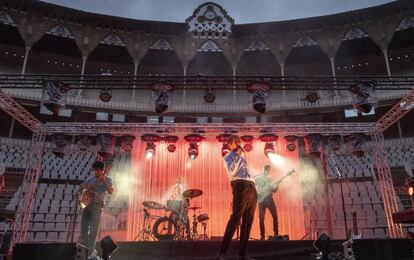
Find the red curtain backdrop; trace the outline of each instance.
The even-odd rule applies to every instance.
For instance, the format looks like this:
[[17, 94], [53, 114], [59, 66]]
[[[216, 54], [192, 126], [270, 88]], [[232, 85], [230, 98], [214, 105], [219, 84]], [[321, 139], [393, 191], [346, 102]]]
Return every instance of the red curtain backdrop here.
[[[140, 140], [135, 140], [132, 158], [132, 174], [130, 180], [130, 193], [127, 229], [127, 240], [133, 240], [141, 230], [143, 221], [142, 202], [148, 200], [159, 202], [165, 204], [174, 185], [180, 176], [184, 185], [184, 189], [199, 189], [203, 191], [203, 195], [191, 200], [191, 206], [199, 206], [203, 208], [196, 211], [197, 215], [201, 213], [207, 213], [210, 218], [207, 228], [207, 235], [212, 236], [222, 236], [231, 212], [231, 203], [232, 199], [230, 182], [225, 171], [221, 150], [222, 145], [213, 138], [202, 141], [199, 145], [199, 156], [194, 160], [190, 160], [188, 156], [188, 148], [189, 144], [184, 141], [180, 141], [176, 144], [177, 148], [175, 152], [171, 153], [167, 151], [167, 144], [163, 143], [156, 144], [156, 155], [151, 159], [145, 159], [145, 144]], [[289, 234], [290, 239], [301, 239], [305, 234], [304, 216], [300, 180], [300, 173], [296, 173], [281, 184], [278, 192], [273, 195], [275, 200], [279, 219], [279, 234]], [[272, 166], [271, 174], [274, 179], [278, 179], [291, 169], [298, 169], [298, 151], [290, 152], [286, 150], [284, 142], [279, 142], [276, 148], [283, 159], [275, 166], [264, 154], [264, 144], [256, 140], [252, 152], [246, 152], [246, 157], [251, 176], [260, 174], [264, 165], [268, 164]], [[251, 238], [260, 238], [259, 230], [258, 209], [257, 207], [251, 234]], [[272, 235], [272, 224], [270, 212], [266, 212], [266, 231], [268, 235]], [[152, 214], [161, 215], [167, 214], [162, 210], [151, 210]], [[192, 210], [189, 214], [191, 223]]]

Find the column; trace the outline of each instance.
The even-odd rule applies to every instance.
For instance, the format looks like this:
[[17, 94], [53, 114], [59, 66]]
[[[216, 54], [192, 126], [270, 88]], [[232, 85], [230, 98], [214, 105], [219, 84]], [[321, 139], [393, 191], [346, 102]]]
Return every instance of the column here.
[[233, 93], [233, 104], [236, 104], [237, 103], [236, 100], [237, 99], [236, 94], [237, 94], [236, 91], [236, 77], [237, 65], [233, 65], [235, 66], [232, 66], [233, 80], [233, 84], [234, 88]]
[[31, 50], [31, 46], [26, 46], [25, 49], [25, 53], [22, 67], [21, 74], [25, 74], [26, 70], [27, 64], [28, 59], [30, 50]]
[[[86, 63], [88, 56], [82, 56], [82, 60], [81, 73], [80, 83], [79, 86], [82, 87], [83, 78], [85, 70], [86, 64]], [[82, 89], [79, 89], [78, 92], [77, 96], [80, 97], [80, 95], [82, 91]]]
[[134, 62], [134, 81], [132, 95], [132, 101], [136, 100], [135, 99], [136, 91], [136, 84], [135, 82], [137, 78], [137, 74], [139, 62]]
[[186, 80], [187, 72], [188, 64], [183, 64], [183, 77], [184, 75], [183, 82], [184, 87], [183, 91], [182, 102], [184, 105], [186, 101], [186, 88], [185, 90]]
[[[280, 67], [282, 80], [284, 79], [285, 74], [284, 67], [284, 63], [279, 63]], [[285, 86], [284, 84], [282, 85], [283, 91], [282, 89], [283, 102], [287, 101], [286, 100], [286, 93]]]
[[[331, 71], [332, 75], [334, 78], [334, 85], [336, 88], [336, 80], [335, 76], [336, 78], [335, 62], [335, 57], [329, 57], [331, 67]], [[339, 93], [338, 90], [335, 89], [334, 91], [335, 93], [335, 97], [339, 97]]]
[[389, 65], [388, 50], [385, 48], [382, 49], [384, 55], [387, 72], [387, 75], [390, 76], [391, 76], [390, 63]]

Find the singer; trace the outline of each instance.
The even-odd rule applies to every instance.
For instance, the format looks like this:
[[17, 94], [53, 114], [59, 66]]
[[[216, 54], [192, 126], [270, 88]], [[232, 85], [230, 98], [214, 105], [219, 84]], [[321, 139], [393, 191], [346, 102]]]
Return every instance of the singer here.
[[251, 260], [255, 259], [246, 256], [247, 243], [249, 239], [250, 232], [253, 221], [257, 200], [257, 195], [254, 182], [249, 173], [247, 167], [247, 162], [241, 155], [243, 150], [240, 144], [241, 142], [239, 137], [235, 135], [232, 135], [228, 138], [227, 143], [231, 152], [224, 157], [225, 167], [227, 171], [228, 177], [231, 183], [233, 197], [232, 206], [232, 214], [227, 224], [218, 258], [220, 260], [225, 259], [225, 254], [229, 246], [236, 229], [242, 219], [239, 250], [239, 259], [247, 260]]

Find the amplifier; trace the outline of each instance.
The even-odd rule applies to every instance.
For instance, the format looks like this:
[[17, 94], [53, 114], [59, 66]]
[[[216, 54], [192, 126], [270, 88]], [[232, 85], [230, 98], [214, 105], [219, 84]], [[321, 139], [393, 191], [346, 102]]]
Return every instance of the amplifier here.
[[75, 243], [24, 243], [22, 244], [16, 244], [13, 251], [13, 260], [25, 260], [29, 259], [34, 260], [87, 260], [87, 249], [83, 246], [79, 244]]

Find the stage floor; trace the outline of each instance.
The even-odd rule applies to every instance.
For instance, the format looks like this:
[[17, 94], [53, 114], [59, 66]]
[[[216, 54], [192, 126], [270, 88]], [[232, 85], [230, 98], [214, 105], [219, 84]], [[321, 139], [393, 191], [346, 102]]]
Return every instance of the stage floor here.
[[[137, 259], [148, 260], [180, 259], [184, 260], [209, 259], [216, 259], [217, 253], [219, 249], [221, 241], [195, 241], [191, 242], [185, 241], [161, 241], [159, 242], [118, 242], [119, 247], [117, 251], [113, 253], [112, 260], [133, 260]], [[317, 253], [313, 245], [313, 241], [309, 240], [301, 241], [250, 241], [248, 248], [248, 255], [253, 256], [261, 260], [269, 259], [294, 260], [302, 260], [316, 259], [313, 255]], [[231, 259], [237, 259], [237, 255], [238, 241], [233, 241], [227, 255]], [[332, 244], [340, 245], [340, 241], [332, 241]]]

